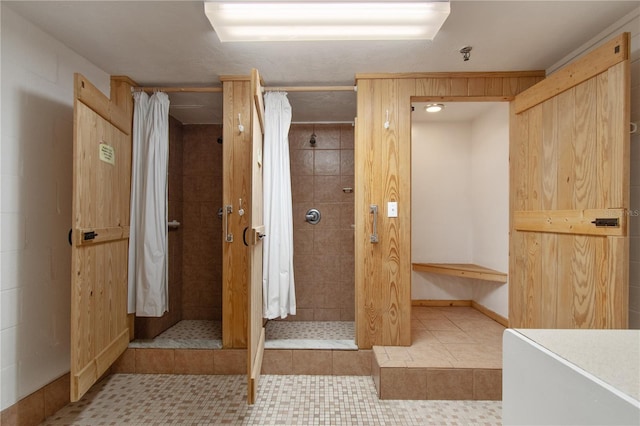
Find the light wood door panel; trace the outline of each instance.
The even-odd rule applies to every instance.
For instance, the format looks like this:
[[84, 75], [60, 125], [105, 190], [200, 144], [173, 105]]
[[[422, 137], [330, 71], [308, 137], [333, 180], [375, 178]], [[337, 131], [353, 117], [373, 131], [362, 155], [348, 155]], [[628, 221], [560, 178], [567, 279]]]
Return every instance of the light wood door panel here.
[[251, 171], [251, 194], [250, 229], [246, 231], [249, 236], [250, 266], [249, 274], [250, 278], [248, 304], [249, 323], [247, 332], [249, 345], [247, 351], [248, 404], [254, 404], [256, 400], [261, 370], [265, 339], [265, 329], [263, 325], [263, 243], [264, 231], [263, 190], [263, 178], [262, 159], [264, 127], [264, 110], [260, 77], [258, 71], [254, 69], [251, 75], [251, 111], [252, 147], [250, 159]]
[[247, 349], [247, 399], [249, 404], [254, 404], [257, 394], [265, 336], [262, 318], [262, 240], [260, 236], [264, 234], [262, 187], [262, 161], [264, 110], [260, 78], [257, 71], [253, 70], [251, 76], [236, 76], [222, 77], [225, 119], [223, 140], [224, 170], [223, 209], [230, 207], [223, 225], [223, 348]]
[[[629, 87], [628, 34], [623, 34], [590, 54], [517, 96], [512, 105], [512, 128], [510, 152], [511, 184], [510, 290], [509, 312], [510, 326], [526, 328], [626, 328], [628, 321], [628, 247], [626, 214], [629, 206]], [[595, 218], [618, 219], [618, 226], [596, 227]]]
[[[250, 273], [250, 248], [243, 243], [243, 232], [251, 223], [251, 156], [252, 152], [251, 111], [251, 85], [249, 76], [223, 78], [223, 103], [224, 115], [223, 138], [223, 215], [223, 233], [222, 237], [223, 251], [223, 294], [222, 331], [223, 349], [247, 349], [248, 305]], [[245, 130], [240, 132], [239, 127], [241, 123]], [[240, 214], [241, 207], [247, 214]]]
[[127, 316], [127, 282], [131, 156], [130, 135], [130, 124], [124, 111], [113, 103], [80, 74], [75, 75], [74, 124], [72, 263], [71, 320], [71, 401], [77, 401], [101, 376], [127, 347], [129, 339]]

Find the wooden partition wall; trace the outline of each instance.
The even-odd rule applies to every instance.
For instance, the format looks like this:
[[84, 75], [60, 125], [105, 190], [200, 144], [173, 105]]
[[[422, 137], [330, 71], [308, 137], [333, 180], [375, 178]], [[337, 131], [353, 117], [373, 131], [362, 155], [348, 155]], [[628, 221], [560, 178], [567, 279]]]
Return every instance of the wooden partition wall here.
[[[510, 101], [516, 95], [544, 78], [544, 72], [467, 73], [357, 74], [358, 113], [355, 135], [355, 174], [356, 272], [356, 338], [359, 349], [369, 348], [373, 345], [410, 345], [411, 277], [411, 102], [440, 101]], [[387, 202], [398, 202], [398, 218], [386, 218]], [[372, 242], [374, 219], [371, 206], [377, 208], [376, 229], [378, 242]]]

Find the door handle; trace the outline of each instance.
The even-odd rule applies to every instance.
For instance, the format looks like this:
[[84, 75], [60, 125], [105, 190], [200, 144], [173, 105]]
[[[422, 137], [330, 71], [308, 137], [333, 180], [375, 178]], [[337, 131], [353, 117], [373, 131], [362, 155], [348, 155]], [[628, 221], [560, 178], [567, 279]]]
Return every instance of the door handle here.
[[233, 234], [229, 232], [229, 216], [232, 212], [233, 210], [232, 205], [225, 205], [223, 211], [224, 215], [223, 216], [223, 222], [225, 237], [226, 242], [230, 242], [229, 243], [233, 242]]
[[371, 206], [370, 204], [370, 212], [373, 216], [373, 228], [372, 233], [370, 236], [370, 242], [373, 243], [378, 243], [379, 241], [377, 229], [378, 209], [377, 205], [372, 204]]

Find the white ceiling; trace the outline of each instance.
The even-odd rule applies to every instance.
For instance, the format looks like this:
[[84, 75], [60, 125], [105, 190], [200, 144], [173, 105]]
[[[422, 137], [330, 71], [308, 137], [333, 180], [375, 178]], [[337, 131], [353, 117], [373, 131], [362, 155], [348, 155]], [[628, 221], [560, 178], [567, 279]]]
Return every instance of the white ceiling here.
[[[126, 75], [142, 85], [165, 86], [218, 85], [220, 75], [247, 75], [253, 67], [259, 70], [267, 86], [324, 85], [353, 85], [355, 73], [400, 72], [545, 70], [639, 6], [640, 1], [480, 1], [451, 1], [451, 14], [433, 41], [370, 41], [220, 43], [204, 14], [202, 1], [4, 1], [1, 6], [8, 6], [52, 35], [111, 75]], [[351, 122], [356, 114], [356, 94], [349, 92], [319, 92], [315, 93], [289, 93], [294, 122]], [[171, 98], [171, 114], [185, 123], [221, 123], [221, 94], [173, 94]], [[472, 45], [471, 60], [464, 62], [458, 50], [465, 45]]]

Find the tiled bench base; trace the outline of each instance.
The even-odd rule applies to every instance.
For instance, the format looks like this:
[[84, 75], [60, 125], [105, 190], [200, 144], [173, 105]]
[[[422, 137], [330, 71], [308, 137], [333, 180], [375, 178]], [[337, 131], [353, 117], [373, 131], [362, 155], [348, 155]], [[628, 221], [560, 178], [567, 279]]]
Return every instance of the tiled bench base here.
[[[115, 363], [111, 372], [115, 373], [168, 374], [247, 374], [246, 349], [184, 349], [130, 348]], [[265, 349], [262, 367], [262, 374], [278, 375], [371, 375], [372, 359], [372, 350], [347, 351], [341, 350], [299, 350]]]
[[380, 399], [479, 400], [502, 400], [502, 337], [505, 327], [482, 313], [470, 307], [428, 307], [412, 306], [412, 345], [407, 347], [387, 346], [373, 346], [372, 373]]
[[398, 367], [380, 367], [374, 355], [372, 373], [379, 399], [399, 400], [502, 400], [502, 369], [462, 368]]

